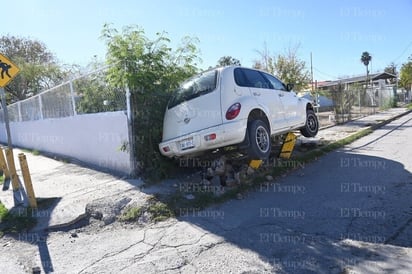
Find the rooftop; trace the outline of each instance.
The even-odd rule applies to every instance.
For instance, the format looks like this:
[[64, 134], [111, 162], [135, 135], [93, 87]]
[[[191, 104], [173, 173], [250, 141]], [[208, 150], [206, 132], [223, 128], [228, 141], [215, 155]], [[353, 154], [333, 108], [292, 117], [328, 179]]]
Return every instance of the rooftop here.
[[[366, 82], [366, 75], [362, 75], [364, 76], [359, 76], [342, 79], [337, 80], [333, 81], [327, 81], [320, 83], [318, 83], [318, 87], [326, 87], [338, 85], [339, 83], [343, 84], [347, 84], [356, 83]], [[396, 75], [389, 73], [385, 72], [381, 72], [379, 73], [369, 74], [369, 79], [373, 81], [379, 80], [383, 79], [383, 80], [396, 78]]]

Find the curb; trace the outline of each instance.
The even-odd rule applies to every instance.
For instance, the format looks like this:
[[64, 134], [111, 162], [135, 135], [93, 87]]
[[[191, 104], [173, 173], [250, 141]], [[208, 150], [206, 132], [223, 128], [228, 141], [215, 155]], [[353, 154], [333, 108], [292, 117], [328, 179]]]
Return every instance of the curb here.
[[[391, 122], [396, 119], [408, 114], [412, 112], [412, 108], [411, 110], [408, 110], [389, 119], [371, 126], [372, 127], [381, 126]], [[337, 126], [345, 125], [345, 124], [362, 119], [363, 118], [380, 113], [378, 111], [377, 113], [360, 117], [353, 119], [342, 124], [338, 124], [330, 125], [322, 127], [319, 128], [319, 131], [331, 128]], [[382, 124], [382, 125], [379, 124], [383, 123]], [[373, 127], [372, 129], [374, 129]]]
[[409, 114], [412, 113], [412, 109], [410, 110], [408, 110], [389, 119], [378, 123], [374, 125], [372, 125], [369, 127], [373, 130], [377, 129], [399, 118]]

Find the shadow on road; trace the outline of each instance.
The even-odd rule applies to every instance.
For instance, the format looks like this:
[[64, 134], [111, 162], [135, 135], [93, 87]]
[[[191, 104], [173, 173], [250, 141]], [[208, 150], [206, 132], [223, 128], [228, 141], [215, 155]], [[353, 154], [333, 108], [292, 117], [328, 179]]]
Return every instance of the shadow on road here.
[[[386, 244], [404, 247], [412, 247], [412, 237], [406, 233], [405, 229], [412, 220], [412, 201], [409, 196], [412, 191], [412, 176], [401, 163], [383, 158], [340, 151], [328, 154], [317, 161], [274, 181], [261, 184], [243, 200], [233, 200], [221, 205], [201, 210], [197, 208], [182, 208], [180, 220], [191, 223], [209, 232], [222, 237], [228, 242], [241, 248], [256, 252], [276, 269], [282, 269], [288, 272], [305, 272], [328, 273], [328, 267], [339, 269], [356, 265], [362, 262], [372, 269], [377, 270], [376, 263], [394, 260], [392, 252], [376, 252], [373, 244]], [[404, 270], [405, 265], [399, 258], [398, 268], [392, 271]]]
[[[45, 273], [50, 273], [54, 272], [53, 264], [48, 247], [47, 242], [48, 232], [43, 230], [35, 229], [38, 227], [42, 227], [49, 223], [51, 214], [61, 199], [62, 198], [48, 198], [46, 199], [38, 198], [38, 209], [28, 209], [20, 207], [15, 207], [9, 210], [22, 218], [33, 218], [37, 221], [37, 225], [33, 229], [25, 231], [8, 233], [8, 235], [19, 241], [38, 246], [38, 250], [40, 258], [42, 268]], [[40, 273], [40, 269], [36, 262], [31, 262], [32, 268], [33, 273]]]

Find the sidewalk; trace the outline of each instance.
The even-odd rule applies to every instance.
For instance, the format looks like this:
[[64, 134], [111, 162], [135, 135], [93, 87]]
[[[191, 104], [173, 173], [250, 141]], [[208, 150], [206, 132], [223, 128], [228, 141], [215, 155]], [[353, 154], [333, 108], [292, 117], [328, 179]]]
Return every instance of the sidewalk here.
[[[69, 163], [65, 163], [42, 156], [37, 156], [30, 153], [25, 153], [31, 173], [34, 190], [37, 198], [57, 198], [53, 207], [46, 211], [37, 211], [36, 216], [41, 217], [35, 230], [40, 230], [67, 225], [72, 223], [85, 215], [85, 209], [87, 204], [97, 200], [116, 200], [127, 199], [127, 202], [143, 200], [149, 196], [139, 190], [143, 183], [141, 180], [131, 180], [117, 177], [104, 173]], [[330, 127], [320, 130], [316, 139], [332, 142], [337, 141], [369, 127], [374, 128], [378, 127], [409, 112], [406, 108], [396, 108], [383, 111], [345, 124]], [[10, 189], [0, 191], [0, 201], [9, 209], [13, 208], [13, 192], [10, 184]], [[22, 182], [22, 179], [17, 155], [23, 151], [14, 148], [14, 153], [17, 172]]]
[[[101, 172], [73, 164], [59, 161], [43, 156], [25, 152], [31, 176], [34, 190], [37, 199], [42, 198], [56, 198], [53, 206], [48, 210], [42, 210], [41, 207], [32, 214], [40, 220], [34, 230], [41, 230], [60, 226], [70, 224], [77, 220], [85, 214], [86, 205], [94, 201], [101, 199], [111, 200], [114, 197], [121, 198], [126, 197], [130, 200], [138, 200], [142, 198], [143, 193], [139, 191], [139, 187], [144, 183], [140, 180], [133, 180], [116, 177], [106, 173]], [[0, 189], [0, 201], [9, 209], [14, 208], [13, 192], [11, 183], [9, 189], [5, 190]], [[14, 149], [14, 154], [17, 172], [23, 185], [23, 180], [17, 155], [23, 152], [19, 149]]]

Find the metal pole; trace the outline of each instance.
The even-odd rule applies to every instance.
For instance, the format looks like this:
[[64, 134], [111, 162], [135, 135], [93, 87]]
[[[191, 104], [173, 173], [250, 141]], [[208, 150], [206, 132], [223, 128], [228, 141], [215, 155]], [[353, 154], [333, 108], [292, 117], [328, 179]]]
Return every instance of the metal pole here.
[[125, 85], [126, 97], [127, 116], [128, 134], [129, 144], [130, 174], [133, 178], [137, 173], [137, 171], [135, 155], [135, 142], [133, 126], [133, 122], [134, 118], [132, 112], [133, 112], [131, 102], [131, 93], [129, 88], [127, 84]]
[[74, 116], [78, 115], [77, 114], [76, 105], [75, 101], [74, 92], [73, 81], [71, 81], [70, 80], [69, 85], [71, 96], [73, 111]]
[[8, 111], [6, 103], [6, 99], [5, 92], [4, 88], [0, 88], [0, 94], [2, 105], [4, 115], [4, 119], [6, 130], [8, 146], [9, 149], [12, 150], [12, 143], [10, 131], [9, 120]]

